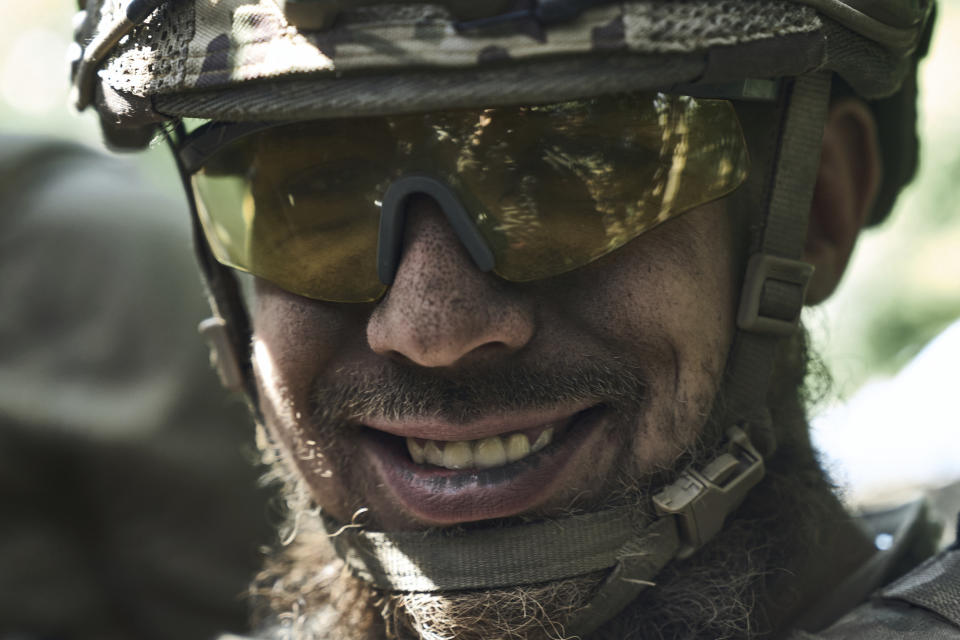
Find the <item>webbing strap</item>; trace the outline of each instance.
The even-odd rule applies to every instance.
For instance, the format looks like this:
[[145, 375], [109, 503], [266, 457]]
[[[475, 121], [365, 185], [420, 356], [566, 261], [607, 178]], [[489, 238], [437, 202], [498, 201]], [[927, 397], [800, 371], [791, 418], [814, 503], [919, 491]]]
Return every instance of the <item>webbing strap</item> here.
[[[788, 268], [748, 270], [741, 299], [741, 313], [748, 306], [768, 316], [751, 323], [743, 320], [744, 312], [738, 320], [739, 329], [731, 352], [729, 371], [728, 422], [744, 421], [758, 429], [769, 425], [766, 397], [776, 349], [780, 338], [793, 332], [798, 323], [806, 280], [813, 271], [801, 263], [810, 208], [819, 165], [823, 131], [829, 101], [830, 73], [820, 72], [795, 78], [781, 131], [765, 224], [761, 232], [758, 252], [750, 262], [757, 264], [774, 261]], [[755, 442], [759, 443], [759, 434], [754, 433]], [[772, 451], [768, 449], [761, 452], [768, 456]]]
[[586, 636], [620, 612], [646, 588], [655, 585], [651, 580], [677, 555], [680, 545], [676, 521], [673, 517], [665, 517], [657, 520], [646, 529], [644, 537], [631, 540], [618, 553], [618, 564], [596, 593], [586, 607], [564, 625], [568, 635]]
[[733, 426], [719, 455], [699, 468], [688, 467], [678, 478], [651, 499], [659, 516], [654, 519], [633, 506], [519, 526], [461, 532], [377, 532], [364, 530], [361, 525], [343, 525], [323, 513], [323, 524], [336, 552], [356, 576], [386, 591], [437, 592], [533, 584], [613, 569], [588, 602], [566, 625], [567, 631], [583, 636], [603, 624], [630, 603], [672, 559], [696, 551], [719, 531], [727, 516], [739, 506], [748, 491], [764, 476], [762, 457], [742, 430]]
[[810, 206], [819, 166], [824, 128], [828, 107], [831, 73], [823, 72], [797, 77], [794, 84], [777, 161], [777, 170], [771, 195], [768, 218], [762, 240], [762, 249], [765, 253], [799, 259], [802, 255]]
[[[461, 533], [437, 532], [371, 532], [343, 526], [325, 516], [324, 523], [337, 553], [357, 576], [380, 588], [393, 591], [426, 592], [510, 586], [551, 581], [608, 569], [616, 565], [626, 555], [633, 557], [651, 535], [672, 539], [668, 557], [652, 561], [658, 571], [671, 557], [680, 545], [673, 517], [652, 521], [638, 516], [635, 509], [624, 508], [545, 522], [495, 529], [474, 530]], [[668, 520], [669, 526], [661, 524], [660, 520]], [[650, 579], [652, 573], [640, 578]]]

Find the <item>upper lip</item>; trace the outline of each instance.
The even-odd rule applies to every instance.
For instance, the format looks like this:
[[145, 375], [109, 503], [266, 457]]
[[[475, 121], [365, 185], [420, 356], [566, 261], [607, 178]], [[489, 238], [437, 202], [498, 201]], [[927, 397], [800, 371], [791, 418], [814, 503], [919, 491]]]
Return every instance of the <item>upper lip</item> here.
[[358, 421], [364, 425], [396, 436], [441, 441], [453, 441], [476, 440], [556, 424], [561, 424], [592, 405], [587, 404], [580, 406], [557, 408], [549, 410], [527, 411], [488, 415], [468, 423], [452, 423], [437, 417], [420, 417], [404, 419], [389, 419], [381, 417], [366, 417]]

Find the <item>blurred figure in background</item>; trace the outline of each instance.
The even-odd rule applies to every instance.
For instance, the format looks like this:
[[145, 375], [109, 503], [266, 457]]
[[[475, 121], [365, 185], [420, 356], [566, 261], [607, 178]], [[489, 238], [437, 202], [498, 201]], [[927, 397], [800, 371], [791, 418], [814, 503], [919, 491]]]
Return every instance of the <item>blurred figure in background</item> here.
[[73, 144], [44, 139], [0, 135], [0, 514], [0, 639], [204, 639], [226, 629], [244, 629], [246, 614], [243, 592], [259, 562], [258, 548], [269, 536], [265, 494], [255, 491], [257, 472], [247, 453], [253, 429], [242, 405], [223, 394], [192, 329], [203, 316], [204, 301], [192, 261], [183, 203], [158, 194], [126, 163]]

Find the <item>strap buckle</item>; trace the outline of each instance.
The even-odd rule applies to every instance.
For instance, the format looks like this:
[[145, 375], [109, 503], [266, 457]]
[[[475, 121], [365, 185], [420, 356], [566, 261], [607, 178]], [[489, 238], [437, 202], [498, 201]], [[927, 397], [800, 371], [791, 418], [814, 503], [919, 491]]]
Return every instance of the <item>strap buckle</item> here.
[[[798, 260], [758, 252], [752, 256], [748, 264], [743, 286], [737, 321], [737, 325], [741, 330], [778, 336], [790, 336], [798, 327], [807, 285], [814, 269], [812, 265]], [[780, 313], [769, 315], [773, 306], [778, 306]]]
[[740, 427], [731, 427], [727, 433], [726, 450], [699, 470], [688, 467], [675, 482], [665, 488], [653, 497], [653, 503], [659, 514], [676, 516], [681, 545], [676, 558], [687, 558], [719, 532], [727, 516], [737, 508], [750, 490], [761, 480], [765, 472], [763, 459]]

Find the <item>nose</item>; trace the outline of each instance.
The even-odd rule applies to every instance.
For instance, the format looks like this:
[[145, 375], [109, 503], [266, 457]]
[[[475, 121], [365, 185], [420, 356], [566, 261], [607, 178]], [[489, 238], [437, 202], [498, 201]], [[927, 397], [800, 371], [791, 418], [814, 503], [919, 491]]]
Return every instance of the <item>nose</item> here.
[[408, 200], [402, 255], [391, 287], [372, 313], [367, 325], [367, 339], [372, 350], [380, 355], [403, 359], [424, 367], [454, 367], [505, 356], [520, 349], [529, 342], [534, 333], [533, 302], [514, 287], [478, 270], [433, 198], [413, 196]]

